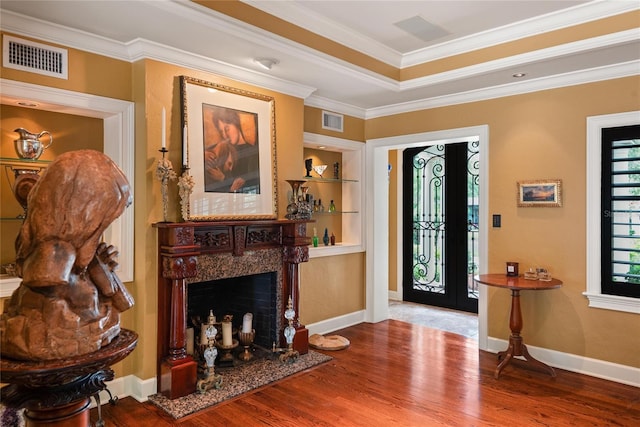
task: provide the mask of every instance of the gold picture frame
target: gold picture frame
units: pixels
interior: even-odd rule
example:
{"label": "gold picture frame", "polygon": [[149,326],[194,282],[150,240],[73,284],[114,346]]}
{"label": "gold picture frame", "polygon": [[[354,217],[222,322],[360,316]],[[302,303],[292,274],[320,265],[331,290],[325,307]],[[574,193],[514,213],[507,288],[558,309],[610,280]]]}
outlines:
{"label": "gold picture frame", "polygon": [[547,179],[545,180],[537,180],[517,181],[517,187],[518,207],[562,207],[562,181],[559,179]]}
{"label": "gold picture frame", "polygon": [[189,197],[186,221],[238,220],[276,219],[277,215],[276,157],[275,134],[275,102],[273,97],[210,82],[182,75],[180,79],[183,138],[183,162],[193,180],[193,188]]}

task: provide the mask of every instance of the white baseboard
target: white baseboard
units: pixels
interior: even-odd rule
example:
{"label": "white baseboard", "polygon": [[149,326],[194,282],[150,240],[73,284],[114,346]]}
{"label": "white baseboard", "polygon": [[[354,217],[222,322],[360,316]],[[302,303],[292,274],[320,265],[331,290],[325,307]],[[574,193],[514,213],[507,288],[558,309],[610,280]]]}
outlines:
{"label": "white baseboard", "polygon": [[309,331],[309,335],[318,334],[323,335],[341,329],[359,324],[365,322],[365,310],[359,311],[340,316],[315,323],[307,325],[306,326]]}
{"label": "white baseboard", "polygon": [[389,291],[388,296],[390,300],[397,301],[402,301],[402,295],[400,292],[396,291]]}
{"label": "white baseboard", "polygon": [[[629,366],[617,364],[605,361],[543,348],[527,345],[527,348],[533,357],[553,367],[612,381],[637,387],[640,387],[640,369]],[[488,351],[496,353],[499,351],[505,350],[508,346],[508,341],[492,337],[488,337]]]}
{"label": "white baseboard", "polygon": [[[106,383],[108,389],[114,397],[121,398],[128,397],[132,397],[139,402],[144,402],[148,400],[148,396],[155,394],[157,389],[156,378],[143,380],[134,375],[130,375],[125,377],[117,378],[112,381]],[[101,404],[109,403],[109,395],[105,390],[100,393]],[[95,406],[94,402],[91,407]]]}

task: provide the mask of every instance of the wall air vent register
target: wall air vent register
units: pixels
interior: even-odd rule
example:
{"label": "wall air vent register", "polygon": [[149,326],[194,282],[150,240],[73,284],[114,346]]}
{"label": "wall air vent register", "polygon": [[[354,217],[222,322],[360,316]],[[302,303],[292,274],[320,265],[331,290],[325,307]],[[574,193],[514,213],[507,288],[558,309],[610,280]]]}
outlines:
{"label": "wall air vent register", "polygon": [[343,132],[343,116],[344,115],[325,111],[322,111],[322,128],[339,132]]}
{"label": "wall air vent register", "polygon": [[10,36],[3,35],[3,67],[30,72],[63,79],[68,79],[68,50],[49,46],[31,41]]}

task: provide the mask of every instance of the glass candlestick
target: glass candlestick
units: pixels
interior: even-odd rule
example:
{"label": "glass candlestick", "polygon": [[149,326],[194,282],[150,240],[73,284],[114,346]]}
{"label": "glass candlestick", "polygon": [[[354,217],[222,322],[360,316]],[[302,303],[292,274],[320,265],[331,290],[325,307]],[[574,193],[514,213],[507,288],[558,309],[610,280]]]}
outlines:
{"label": "glass candlestick", "polygon": [[202,325],[203,331],[202,335],[206,340],[206,344],[201,341],[201,347],[205,347],[203,351],[202,350],[203,361],[199,378],[196,384],[196,390],[201,394],[212,388],[219,389],[222,385],[222,376],[218,374],[215,374],[215,360],[218,354],[216,343],[217,329],[215,326],[215,316],[214,318],[211,311],[208,323]]}

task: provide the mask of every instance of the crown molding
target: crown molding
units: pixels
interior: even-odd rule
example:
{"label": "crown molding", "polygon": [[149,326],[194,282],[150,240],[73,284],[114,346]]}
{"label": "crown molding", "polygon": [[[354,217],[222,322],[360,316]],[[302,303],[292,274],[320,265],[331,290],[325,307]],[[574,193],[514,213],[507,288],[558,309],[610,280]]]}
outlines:
{"label": "crown molding", "polygon": [[403,55],[399,52],[386,46],[371,38],[364,36],[350,28],[343,26],[328,18],[294,2],[267,2],[260,0],[241,0],[242,2],[271,15],[292,23],[313,33],[347,47],[366,54],[376,59],[398,68],[402,65]]}
{"label": "crown molding", "polygon": [[[179,66],[217,74],[260,87],[304,99],[314,92],[316,88],[281,79],[253,70],[236,66],[200,55],[198,55],[143,39],[136,39],[126,43],[122,43],[82,31],[73,29],[0,9],[0,20],[2,24],[2,30],[14,34],[93,53],[128,62],[133,62],[143,59],[151,59],[169,63]],[[182,11],[189,8],[177,8]],[[154,4],[162,2],[150,2]]]}
{"label": "crown molding", "polygon": [[304,100],[304,105],[306,106],[313,107],[329,111],[348,115],[357,118],[365,119],[367,110],[363,108],[357,107],[349,104],[343,103],[326,98],[314,95],[312,95]]}
{"label": "crown molding", "polygon": [[369,119],[416,111],[498,98],[558,88],[640,75],[640,60],[625,63],[562,74],[536,79],[465,92],[440,97],[436,97],[404,103],[374,108],[366,110],[365,118]]}
{"label": "crown molding", "polygon": [[498,59],[460,68],[445,72],[400,82],[399,90],[409,90],[450,81],[467,78],[499,70],[520,66],[527,64],[565,56],[578,54],[606,47],[610,47],[640,40],[640,29],[633,29],[565,44]]}
{"label": "crown molding", "polygon": [[429,47],[404,55],[399,67],[404,68],[451,56],[451,51],[459,54],[518,40],[524,38],[578,25],[639,9],[639,4],[634,1],[607,1],[597,0],[591,2],[515,23]]}
{"label": "crown molding", "polygon": [[316,34],[366,54],[376,59],[398,68],[404,68],[451,56],[451,52],[463,53],[561,29],[639,9],[637,2],[631,1],[607,1],[597,0],[562,10],[454,40],[438,44],[408,53],[403,54],[357,32],[350,28],[342,26],[327,18],[293,2],[266,2],[258,0],[242,0],[244,3],[306,29]]}
{"label": "crown molding", "polygon": [[305,99],[314,92],[316,88],[281,79],[270,75],[209,58],[143,39],[138,39],[126,45],[129,57],[132,62],[144,59],[151,59],[190,69],[211,73],[274,91]]}
{"label": "crown molding", "polygon": [[[17,14],[0,9],[0,18],[4,31],[129,62],[145,59],[151,59],[205,72],[213,73],[260,87],[304,99],[306,105],[345,114],[359,118],[371,118],[424,109],[494,98],[569,85],[588,83],[591,75],[597,81],[640,73],[636,66],[625,64],[584,71],[460,93],[367,109],[313,95],[316,88],[296,83],[252,70],[142,39],[137,39],[124,43]],[[245,23],[230,18],[191,2],[181,0],[166,2],[152,1],[148,3],[189,19],[232,33],[247,40],[262,41],[267,37],[270,43],[278,49],[295,50],[295,54],[300,57],[387,90],[400,91],[409,90],[463,78],[532,62],[640,40],[640,31],[636,29],[625,31],[505,58],[430,76],[399,82],[302,46],[292,41],[255,28]],[[615,7],[607,2],[589,3],[591,12],[580,15],[584,19],[595,15],[594,9],[620,12],[629,10],[631,2],[621,2]]]}

